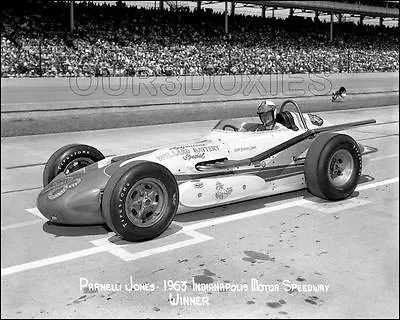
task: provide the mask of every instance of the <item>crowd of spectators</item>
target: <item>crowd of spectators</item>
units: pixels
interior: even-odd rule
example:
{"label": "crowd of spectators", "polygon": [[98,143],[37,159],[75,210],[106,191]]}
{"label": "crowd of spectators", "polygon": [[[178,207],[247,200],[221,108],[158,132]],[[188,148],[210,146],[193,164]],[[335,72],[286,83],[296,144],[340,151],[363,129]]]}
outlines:
{"label": "crowd of spectators", "polygon": [[69,31],[69,2],[27,1],[22,6],[19,1],[7,4],[1,14],[1,77],[22,77],[105,76],[138,76],[143,74],[158,75],[208,75],[285,73],[354,72],[399,71],[399,52],[398,27],[393,28],[345,23],[335,24],[335,41],[329,41],[330,24],[309,18],[293,17],[281,19],[236,15],[230,21],[230,36],[225,35],[224,15],[210,10],[192,11],[187,9],[173,10],[167,7],[163,10],[138,8],[134,6],[127,6],[122,2],[110,4],[97,4],[90,2],[76,2],[74,10],[75,28],[73,35]]}

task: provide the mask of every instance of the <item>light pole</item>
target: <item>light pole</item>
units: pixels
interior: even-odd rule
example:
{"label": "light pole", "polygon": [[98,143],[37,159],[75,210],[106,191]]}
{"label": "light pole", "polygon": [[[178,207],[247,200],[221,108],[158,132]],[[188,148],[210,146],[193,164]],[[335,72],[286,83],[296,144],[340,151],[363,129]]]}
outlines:
{"label": "light pole", "polygon": [[229,2],[225,1],[225,33],[228,34],[228,3]]}
{"label": "light pole", "polygon": [[42,35],[43,34],[39,33],[39,73],[41,78],[43,73],[42,70]]}
{"label": "light pole", "polygon": [[230,74],[230,72],[231,50],[228,27],[228,1],[225,1],[225,38],[228,44],[228,74]]}
{"label": "light pole", "polygon": [[74,1],[72,0],[70,2],[70,31],[72,35],[74,31]]}

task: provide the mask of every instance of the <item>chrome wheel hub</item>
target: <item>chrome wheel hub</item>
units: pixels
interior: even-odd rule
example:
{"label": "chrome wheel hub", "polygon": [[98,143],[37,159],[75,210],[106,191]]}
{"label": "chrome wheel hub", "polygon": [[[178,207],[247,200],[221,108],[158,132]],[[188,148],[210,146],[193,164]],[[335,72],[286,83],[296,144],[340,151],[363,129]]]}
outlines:
{"label": "chrome wheel hub", "polygon": [[167,204],[167,196],[168,196],[166,188],[162,182],[154,178],[145,178],[135,183],[128,192],[125,203],[125,209],[128,219],[135,225],[142,227],[150,227],[159,221],[162,217]]}
{"label": "chrome wheel hub", "polygon": [[351,178],[354,168],[354,161],[349,151],[345,150],[339,150],[334,153],[330,159],[329,164],[329,171],[328,176],[331,183],[336,187],[341,187],[347,183]]}
{"label": "chrome wheel hub", "polygon": [[74,160],[67,164],[67,165],[64,170],[64,172],[66,175],[76,171],[82,168],[94,163],[94,161],[88,158],[84,158],[82,157]]}

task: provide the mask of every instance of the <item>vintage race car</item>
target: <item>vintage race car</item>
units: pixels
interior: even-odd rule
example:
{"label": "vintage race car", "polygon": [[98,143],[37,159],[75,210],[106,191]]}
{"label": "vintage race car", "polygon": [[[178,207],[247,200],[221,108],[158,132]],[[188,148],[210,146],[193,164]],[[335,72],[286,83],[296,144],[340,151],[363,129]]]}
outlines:
{"label": "vintage race car", "polygon": [[[37,199],[37,206],[41,213],[53,223],[75,225],[107,224],[109,228],[125,239],[132,241],[148,240],[158,236],[168,228],[176,214],[241,201],[307,188],[311,194],[332,201],[344,199],[350,196],[356,188],[362,167],[362,156],[367,150],[350,136],[334,132],[357,126],[375,123],[375,119],[334,125],[313,114],[303,114],[294,100],[286,100],[277,111],[275,127],[271,130],[258,130],[259,124],[237,120],[222,120],[203,138],[190,143],[181,144],[119,156],[105,158],[101,152],[89,145],[75,144],[62,147],[49,158],[43,173],[44,187]],[[288,111],[288,105],[292,106],[293,111]]]}

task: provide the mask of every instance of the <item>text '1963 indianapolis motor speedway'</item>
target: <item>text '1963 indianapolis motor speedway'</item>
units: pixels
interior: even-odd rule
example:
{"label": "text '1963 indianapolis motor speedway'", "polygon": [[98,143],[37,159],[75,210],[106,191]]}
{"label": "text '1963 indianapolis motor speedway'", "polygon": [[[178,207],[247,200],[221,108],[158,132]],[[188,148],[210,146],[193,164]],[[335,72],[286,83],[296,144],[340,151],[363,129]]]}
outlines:
{"label": "text '1963 indianapolis motor speedway'", "polygon": [[[367,153],[365,148],[348,135],[335,132],[357,126],[375,123],[375,119],[334,125],[313,114],[303,114],[294,100],[286,100],[276,112],[276,125],[272,130],[256,131],[257,124],[238,120],[222,120],[204,137],[193,142],[119,156],[105,158],[101,152],[89,145],[73,144],[62,147],[51,156],[46,165],[43,174],[44,187],[37,199],[37,206],[41,213],[53,223],[71,225],[105,224],[121,237],[130,241],[140,241],[152,239],[163,233],[172,222],[175,214],[307,188],[311,194],[330,201],[343,200],[355,191],[362,168],[362,156]],[[290,103],[294,107],[294,111],[285,110]]]}

